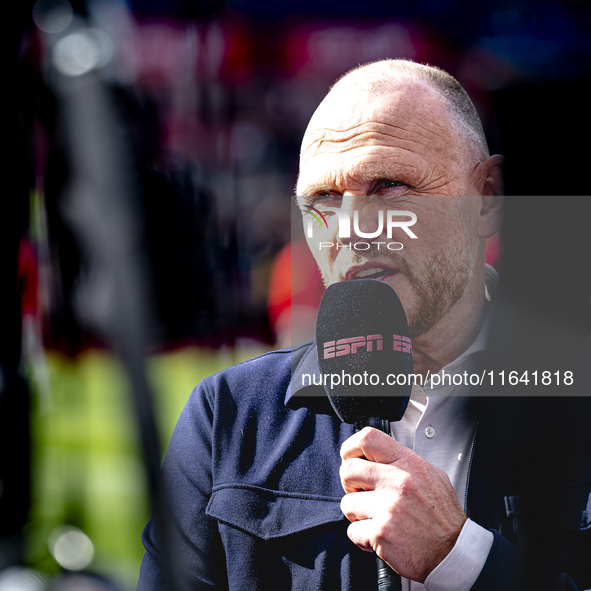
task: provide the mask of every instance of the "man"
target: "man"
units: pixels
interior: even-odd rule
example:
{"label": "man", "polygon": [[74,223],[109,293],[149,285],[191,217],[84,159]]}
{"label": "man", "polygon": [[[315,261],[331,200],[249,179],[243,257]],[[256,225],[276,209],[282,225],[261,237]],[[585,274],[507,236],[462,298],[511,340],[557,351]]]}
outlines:
{"label": "man", "polygon": [[[191,395],[171,440],[164,468],[171,490],[178,553],[185,558],[187,589],[375,589],[375,552],[401,574],[406,590],[519,589],[536,578],[523,570],[511,530],[519,518],[517,495],[508,495],[519,471],[507,458],[520,457],[508,441],[492,444],[501,423],[481,418],[454,387],[414,388],[405,418],[393,427],[394,439],[369,427],[354,435],[352,426],[339,424],[313,386],[305,386],[302,375],[318,372],[315,347],[309,344],[269,354],[206,379]],[[416,372],[426,378],[439,372],[460,373],[474,366],[484,344],[490,296],[495,290],[495,273],[484,266],[485,240],[500,229],[501,156],[489,156],[481,125],[472,103],[456,80],[440,70],[399,59],[369,64],[349,73],[335,85],[313,116],[303,139],[297,192],[300,205],[321,212],[327,221],[308,240],[326,284],[369,276],[386,282],[398,293],[409,319]],[[380,236],[367,251],[355,247],[375,229],[379,210],[398,210],[415,213],[414,240],[397,227],[391,238],[404,245],[402,250],[390,250]],[[162,578],[157,539],[150,524],[143,533],[146,551],[138,589],[158,589]],[[350,238],[339,237],[336,209],[347,211],[352,224]]]}

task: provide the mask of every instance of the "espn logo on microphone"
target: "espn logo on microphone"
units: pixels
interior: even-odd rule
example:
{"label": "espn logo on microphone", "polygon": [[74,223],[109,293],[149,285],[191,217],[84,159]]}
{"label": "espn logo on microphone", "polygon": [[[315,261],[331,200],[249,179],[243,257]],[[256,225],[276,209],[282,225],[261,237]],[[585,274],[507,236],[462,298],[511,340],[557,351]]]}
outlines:
{"label": "espn logo on microphone", "polygon": [[[376,350],[383,350],[383,337],[379,334],[372,335],[353,337],[325,342],[323,346],[324,350],[323,358],[326,359],[354,354],[356,354],[360,348],[364,347],[367,352],[373,351],[374,343],[376,344]],[[409,337],[397,335],[393,335],[392,344],[393,350],[405,353],[412,353],[412,345]]]}

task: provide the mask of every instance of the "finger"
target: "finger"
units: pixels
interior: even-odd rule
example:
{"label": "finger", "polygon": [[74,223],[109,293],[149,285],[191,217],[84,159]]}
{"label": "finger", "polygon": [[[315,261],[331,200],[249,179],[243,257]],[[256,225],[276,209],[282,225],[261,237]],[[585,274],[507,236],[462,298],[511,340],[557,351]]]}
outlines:
{"label": "finger", "polygon": [[343,461],[340,467],[339,472],[342,486],[346,493],[350,493],[362,491],[372,491],[385,486],[390,489],[397,489],[397,480],[404,477],[407,473],[396,466],[371,462],[365,459],[351,458]]}
{"label": "finger", "polygon": [[379,465],[368,461],[364,459],[352,458],[343,461],[340,467],[339,472],[341,483],[345,492],[350,493],[361,491],[370,491],[374,490],[379,477],[376,469]]}
{"label": "finger", "polygon": [[367,458],[368,461],[386,464],[390,464],[405,458],[410,451],[386,433],[370,427],[366,427],[349,438],[342,444],[340,453],[343,460],[351,458]]}
{"label": "finger", "polygon": [[361,549],[368,552],[373,552],[373,548],[370,541],[373,530],[373,528],[371,520],[362,520],[353,522],[348,526],[347,533],[349,539]]}
{"label": "finger", "polygon": [[374,518],[383,504],[382,499],[386,496],[381,491],[363,491],[347,494],[343,497],[340,504],[341,510],[346,517],[352,522]]}

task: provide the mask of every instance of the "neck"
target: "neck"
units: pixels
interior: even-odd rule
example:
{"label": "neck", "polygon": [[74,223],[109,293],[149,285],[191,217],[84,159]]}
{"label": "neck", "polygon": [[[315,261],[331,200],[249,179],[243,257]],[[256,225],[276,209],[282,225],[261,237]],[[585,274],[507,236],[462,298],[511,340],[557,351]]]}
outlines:
{"label": "neck", "polygon": [[412,340],[413,348],[414,373],[422,375],[423,380],[427,380],[427,375],[437,373],[445,366],[453,361],[468,349],[478,335],[486,319],[486,307],[487,303],[484,293],[484,273],[480,281],[474,281],[474,293],[466,293],[448,312],[441,320],[426,333]]}

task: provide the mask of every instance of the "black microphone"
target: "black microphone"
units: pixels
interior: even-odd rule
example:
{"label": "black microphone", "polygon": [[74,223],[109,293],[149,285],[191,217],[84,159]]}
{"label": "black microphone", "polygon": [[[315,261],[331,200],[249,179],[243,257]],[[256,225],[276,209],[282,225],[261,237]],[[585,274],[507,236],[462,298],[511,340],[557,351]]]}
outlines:
{"label": "black microphone", "polygon": [[[337,416],[345,423],[354,424],[357,432],[367,425],[377,428],[390,435],[390,421],[399,421],[405,413],[412,387],[413,360],[409,326],[402,304],[393,289],[385,283],[370,279],[362,279],[333,284],[328,287],[322,299],[317,317],[316,340],[319,365],[322,374],[330,374],[330,378],[323,381],[330,402]],[[400,590],[401,586],[400,576],[377,556],[378,591]]]}

